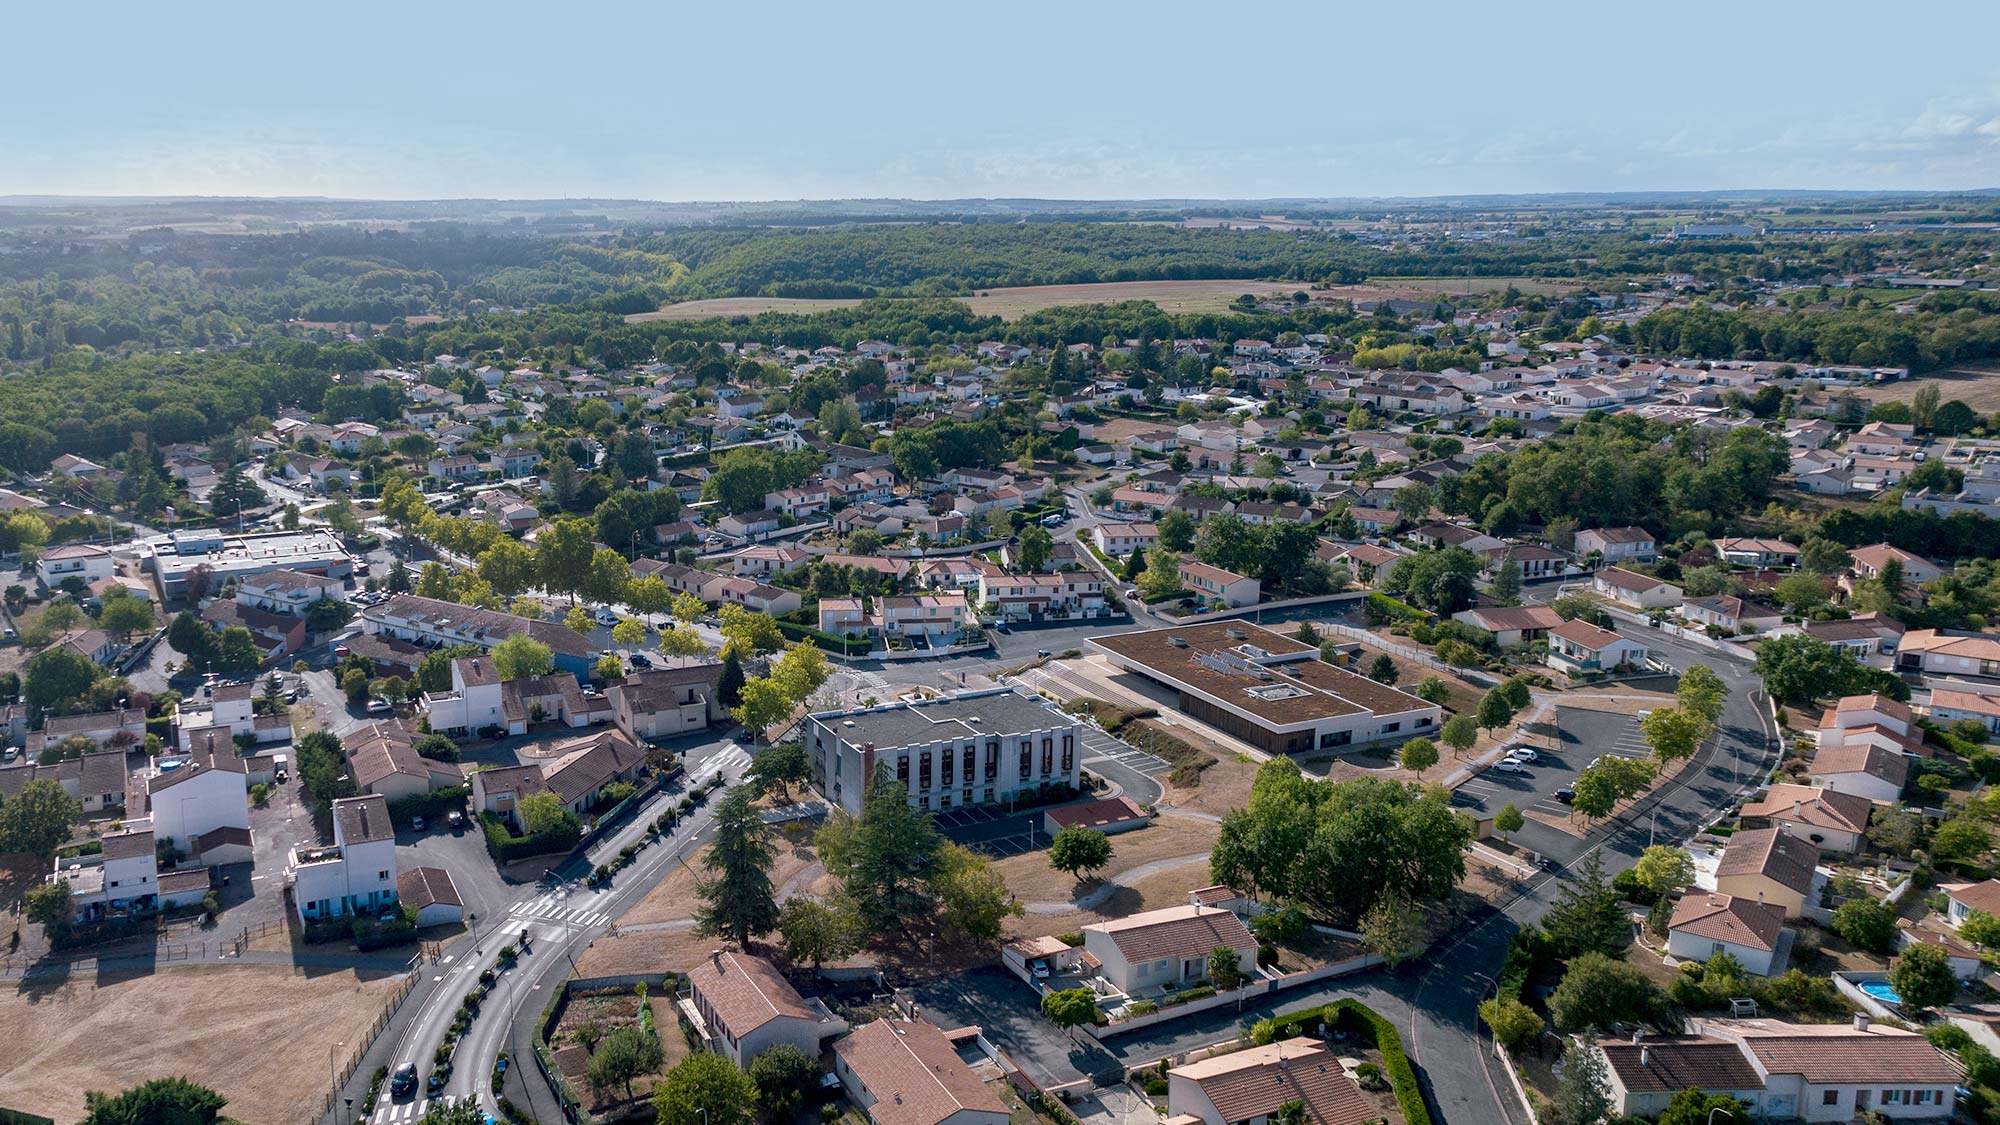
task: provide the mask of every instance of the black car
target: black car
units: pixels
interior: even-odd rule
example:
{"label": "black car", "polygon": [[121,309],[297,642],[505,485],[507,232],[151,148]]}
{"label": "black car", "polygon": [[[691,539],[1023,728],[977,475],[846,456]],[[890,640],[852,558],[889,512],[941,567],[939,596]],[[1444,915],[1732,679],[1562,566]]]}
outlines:
{"label": "black car", "polygon": [[1566,804],[1573,803],[1575,795],[1574,789],[1569,787],[1564,787],[1557,790],[1554,795],[1558,801]]}
{"label": "black car", "polygon": [[629,661],[634,667],[645,668],[650,668],[653,662],[644,652],[635,652],[629,655]]}
{"label": "black car", "polygon": [[390,1081],[390,1090],[392,1097],[402,1097],[414,1093],[417,1085],[417,1071],[414,1063],[404,1063],[395,1070]]}

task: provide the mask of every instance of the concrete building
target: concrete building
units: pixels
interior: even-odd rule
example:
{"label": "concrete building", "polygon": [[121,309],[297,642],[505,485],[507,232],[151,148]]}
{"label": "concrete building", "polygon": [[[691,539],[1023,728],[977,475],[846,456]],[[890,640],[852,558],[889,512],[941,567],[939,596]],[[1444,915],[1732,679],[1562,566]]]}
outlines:
{"label": "concrete building", "polygon": [[206,573],[210,590],[219,591],[227,584],[277,570],[289,570],[345,578],[352,574],[352,559],[333,532],[322,529],[240,535],[212,530],[180,531],[139,543],[141,562],[156,575],[165,597],[170,599],[184,594],[189,575],[198,570]]}
{"label": "concrete building", "polygon": [[349,915],[379,915],[397,903],[397,867],[394,836],[384,796],[369,795],[335,800],[332,805],[334,844],[324,847],[293,847],[286,869],[287,886],[300,921],[307,922]]}
{"label": "concrete building", "polygon": [[112,553],[101,547],[87,544],[73,543],[56,546],[43,551],[36,557],[34,565],[38,577],[43,585],[49,587],[59,586],[69,578],[77,578],[86,586],[113,576],[115,569]]}
{"label": "concrete building", "polygon": [[780,1045],[791,1045],[813,1060],[818,1058],[825,1040],[847,1032],[849,1024],[833,1016],[820,1001],[804,999],[767,960],[736,951],[718,950],[689,970],[687,990],[678,1003],[704,1045],[745,1069],[763,1052]]}
{"label": "concrete building", "polygon": [[301,617],[311,605],[323,599],[344,600],[345,584],[343,580],[327,575],[283,569],[279,569],[247,577],[238,582],[236,600],[239,604],[268,612]]}
{"label": "concrete building", "polygon": [[1571,675],[1592,675],[1647,667],[1651,654],[1645,644],[1580,620],[1570,620],[1548,632],[1547,664]]}
{"label": "concrete building", "polygon": [[247,860],[250,842],[247,766],[228,737],[206,739],[182,755],[157,757],[134,776],[142,807],[128,810],[137,824],[142,816],[158,842],[171,843],[177,850],[204,864],[216,865]]}
{"label": "concrete building", "polygon": [[1817,870],[1817,849],[1809,842],[1772,828],[1743,831],[1735,834],[1719,860],[1715,878],[1717,892],[1748,901],[1774,904],[1784,910],[1786,917],[1800,917],[1809,903],[1817,907],[1817,889],[1825,879]]}
{"label": "concrete building", "polygon": [[1680,588],[1663,580],[1613,565],[1598,571],[1592,578],[1592,591],[1598,595],[1635,609],[1646,610],[1669,608],[1680,604],[1683,596]]}
{"label": "concrete building", "polygon": [[811,714],[806,718],[803,736],[816,786],[832,802],[854,813],[861,812],[865,788],[880,769],[904,784],[914,805],[933,810],[1004,803],[1051,788],[1077,786],[1082,734],[1081,722],[1015,690],[1005,688],[961,693],[931,700]]}
{"label": "concrete building", "polygon": [[1316,647],[1256,625],[1236,620],[1091,637],[1090,644],[1123,670],[1138,674],[1179,692],[1180,711],[1266,751],[1287,754],[1433,734],[1442,720],[1440,707],[1322,661]]}
{"label": "concrete building", "polygon": [[582,679],[591,676],[597,650],[580,634],[562,624],[405,593],[363,610],[362,621],[367,632],[439,647],[473,643],[489,649],[507,637],[523,633],[549,647],[556,668]]}
{"label": "concrete building", "polygon": [[606,692],[616,727],[634,741],[650,741],[701,730],[728,718],[728,710],[716,693],[722,667],[720,663],[705,663],[637,672],[612,685]]}

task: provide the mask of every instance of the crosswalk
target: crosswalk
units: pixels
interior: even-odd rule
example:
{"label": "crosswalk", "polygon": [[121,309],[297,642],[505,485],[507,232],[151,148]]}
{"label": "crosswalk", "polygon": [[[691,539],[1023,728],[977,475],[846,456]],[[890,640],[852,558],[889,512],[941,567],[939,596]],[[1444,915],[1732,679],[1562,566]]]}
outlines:
{"label": "crosswalk", "polygon": [[368,1119],[369,1125],[400,1125],[420,1119],[433,1104],[444,1104],[450,1099],[440,1098],[417,1098],[407,1102],[397,1102],[387,1099],[385,1090],[383,1100]]}
{"label": "crosswalk", "polygon": [[544,896],[529,902],[517,904],[511,908],[509,921],[501,925],[501,934],[520,933],[533,924],[567,925],[588,928],[607,923],[611,916],[607,911],[591,909],[596,895],[573,907],[563,899]]}
{"label": "crosswalk", "polygon": [[699,768],[693,772],[692,777],[695,784],[703,783],[710,777],[720,774],[724,774],[740,766],[747,766],[752,756],[743,746],[732,743],[714,756],[703,761]]}

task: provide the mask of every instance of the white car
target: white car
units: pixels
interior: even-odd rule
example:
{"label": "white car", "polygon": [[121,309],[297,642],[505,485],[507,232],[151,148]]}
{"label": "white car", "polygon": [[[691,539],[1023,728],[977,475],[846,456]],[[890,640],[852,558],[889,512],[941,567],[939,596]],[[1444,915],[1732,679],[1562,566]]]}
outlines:
{"label": "white car", "polygon": [[1494,763],[1489,769],[1500,772],[1519,773],[1527,772],[1526,765],[1520,761],[1510,758],[1504,758]]}
{"label": "white car", "polygon": [[619,623],[619,616],[609,609],[599,609],[594,616],[599,625],[614,626]]}
{"label": "white car", "polygon": [[1534,763],[1539,761],[1538,751],[1531,747],[1522,746],[1514,749],[1506,755],[1505,759],[1525,763]]}

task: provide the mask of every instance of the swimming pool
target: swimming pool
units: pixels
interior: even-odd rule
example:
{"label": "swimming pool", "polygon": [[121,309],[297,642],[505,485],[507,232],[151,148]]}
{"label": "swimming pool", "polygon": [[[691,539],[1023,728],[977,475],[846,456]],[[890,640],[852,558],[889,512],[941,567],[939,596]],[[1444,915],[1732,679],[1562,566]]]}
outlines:
{"label": "swimming pool", "polygon": [[1856,987],[1870,997],[1887,1004],[1900,1005],[1902,999],[1888,980],[1864,980],[1856,982]]}

